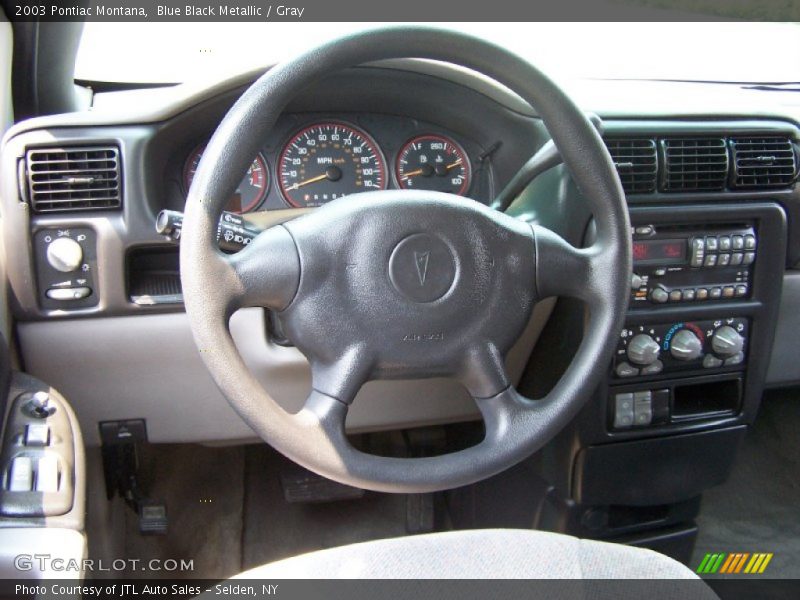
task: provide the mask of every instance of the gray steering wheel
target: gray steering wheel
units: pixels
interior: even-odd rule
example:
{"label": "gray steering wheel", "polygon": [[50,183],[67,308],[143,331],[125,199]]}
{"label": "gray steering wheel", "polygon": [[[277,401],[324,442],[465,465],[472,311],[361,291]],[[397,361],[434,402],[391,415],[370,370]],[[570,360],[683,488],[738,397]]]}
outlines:
{"label": "gray steering wheel", "polygon": [[[330,42],[269,70],[246,91],[227,113],[205,150],[187,200],[181,246],[181,274],[186,309],[200,354],[223,394],[244,420],[269,444],[304,467],[345,484],[384,492],[426,492],[466,485],[498,473],[533,453],[564,427],[586,401],[606,371],[627,304],[631,259],[629,219],[619,179],[601,138],[585,115],[553,82],[524,60],[491,43],[459,33],[420,27],[392,27],[354,35]],[[224,205],[287,103],[307,85],[334,71],[373,61],[405,57],[441,60],[484,73],[517,93],[537,110],[593,211],[597,235],[591,247],[576,249],[553,232],[512,218],[474,201],[443,193],[395,190],[364,193],[337,200],[299,218],[264,231],[247,248],[232,256],[216,248],[216,227]],[[345,416],[361,385],[372,379],[436,377],[450,377],[460,381],[474,398],[485,423],[485,438],[475,446],[445,455],[421,458],[388,458],[364,453],[350,445],[345,433]],[[504,356],[522,332],[538,299],[560,295],[572,296],[587,302],[590,314],[578,352],[561,379],[543,400],[523,398],[510,383],[504,368]],[[227,326],[233,311],[253,305],[279,312],[288,337],[310,361],[313,389],[301,410],[293,415],[283,410],[246,368]]]}

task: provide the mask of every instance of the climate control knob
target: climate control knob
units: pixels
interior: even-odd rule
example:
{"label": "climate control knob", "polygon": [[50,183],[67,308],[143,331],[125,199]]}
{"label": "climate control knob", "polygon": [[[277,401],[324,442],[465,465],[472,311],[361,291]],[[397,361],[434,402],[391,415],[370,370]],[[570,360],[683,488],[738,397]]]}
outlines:
{"label": "climate control knob", "polygon": [[725,325],[716,330],[711,340],[711,345],[714,352],[719,355],[724,356],[732,356],[737,354],[742,351],[744,343],[744,338],[732,327]]}
{"label": "climate control knob", "polygon": [[83,258],[83,251],[81,245],[71,238],[62,237],[55,240],[48,245],[46,253],[48,263],[55,270],[66,273],[76,270],[81,265]]}
{"label": "climate control knob", "polygon": [[639,365],[649,365],[655,362],[658,358],[660,351],[660,346],[650,335],[644,334],[636,334],[629,342],[627,348],[627,355],[630,362]]}
{"label": "climate control knob", "polygon": [[672,338],[670,345],[670,353],[675,359],[687,361],[699,358],[702,354],[703,348],[701,340],[691,331],[687,329],[680,329]]}

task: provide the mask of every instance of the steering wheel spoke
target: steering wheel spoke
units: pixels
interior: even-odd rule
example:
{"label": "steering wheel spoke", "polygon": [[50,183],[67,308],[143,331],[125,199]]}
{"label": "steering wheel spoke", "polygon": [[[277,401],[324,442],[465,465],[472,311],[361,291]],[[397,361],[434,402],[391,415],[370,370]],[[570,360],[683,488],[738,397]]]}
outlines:
{"label": "steering wheel spoke", "polygon": [[600,245],[596,244],[588,248],[577,249],[551,230],[535,225],[533,226],[536,243],[536,289],[539,298],[554,296],[568,296],[591,303],[604,301],[603,280],[610,274],[608,260],[604,254]]}
{"label": "steering wheel spoke", "polygon": [[278,311],[285,309],[291,302],[297,290],[300,277],[300,265],[296,247],[289,232],[283,226],[275,226],[260,233],[247,247],[235,254],[229,255],[221,255],[232,276],[231,280],[233,284],[223,292],[228,294],[231,308],[235,309],[255,306],[269,308]]}

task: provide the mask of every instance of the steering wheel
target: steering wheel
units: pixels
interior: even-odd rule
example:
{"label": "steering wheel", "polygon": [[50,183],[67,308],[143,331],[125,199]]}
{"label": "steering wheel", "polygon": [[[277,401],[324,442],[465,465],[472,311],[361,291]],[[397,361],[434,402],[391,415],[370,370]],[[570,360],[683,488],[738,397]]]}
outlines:
{"label": "steering wheel", "polygon": [[[423,27],[393,27],[361,33],[330,42],[269,70],[241,96],[224,118],[206,148],[189,193],[183,226],[180,263],[185,305],[199,353],[224,396],[255,432],[284,455],[318,474],[349,485],[384,492],[428,492],[470,484],[504,470],[538,450],[574,417],[606,372],[627,305],[631,252],[629,220],[620,181],[602,140],[582,111],[548,78],[524,60],[491,43],[458,33]],[[582,193],[588,198],[596,221],[596,239],[589,248],[576,249],[552,231],[512,218],[470,199],[436,192],[392,190],[363,193],[336,200],[303,216],[262,232],[246,249],[228,256],[216,246],[216,231],[222,209],[287,103],[306,86],[331,72],[373,61],[405,57],[429,59],[457,64],[487,75],[516,92],[537,110]],[[353,448],[345,433],[346,413],[362,384],[373,379],[442,377],[456,378],[473,397],[485,423],[485,436],[479,444],[457,452],[425,458],[380,457]],[[542,400],[527,399],[514,390],[504,369],[504,356],[522,332],[538,299],[562,294],[586,301],[590,313],[579,349],[562,378]],[[293,415],[283,410],[248,371],[232,339],[227,323],[234,310],[254,305],[279,312],[288,337],[310,362],[313,388],[302,409]]]}

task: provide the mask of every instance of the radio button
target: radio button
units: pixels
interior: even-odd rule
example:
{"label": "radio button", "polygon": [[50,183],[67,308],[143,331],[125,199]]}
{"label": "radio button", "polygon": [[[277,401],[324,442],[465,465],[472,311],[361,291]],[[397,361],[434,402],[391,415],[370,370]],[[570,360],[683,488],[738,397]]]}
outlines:
{"label": "radio button", "polygon": [[714,299],[718,299],[722,296],[722,291],[720,287],[712,287],[709,292],[709,296],[712,300]]}
{"label": "radio button", "polygon": [[654,234],[655,230],[653,225],[646,225],[644,226],[639,226],[635,228],[635,234],[639,236],[649,236]]}
{"label": "radio button", "polygon": [[662,267],[655,269],[652,274],[653,277],[662,277],[666,275],[667,269]]}
{"label": "radio button", "polygon": [[656,303],[661,304],[666,303],[669,299],[669,295],[666,290],[660,287],[657,287],[652,290],[651,295],[651,300]]}
{"label": "radio button", "polygon": [[687,289],[683,290],[683,300],[686,301],[694,301],[695,299],[696,293],[694,289]]}
{"label": "radio button", "polygon": [[736,285],[735,295],[738,297],[743,297],[747,295],[748,291],[748,287],[745,285],[738,285],[737,287]]}
{"label": "radio button", "polygon": [[707,267],[712,267],[716,266],[718,257],[719,256],[715,254],[711,254],[706,256],[703,265]]}
{"label": "radio button", "polygon": [[744,354],[741,350],[734,355],[724,361],[724,366],[731,366],[741,364],[744,360]]}
{"label": "radio button", "polygon": [[636,273],[633,273],[631,279],[631,289],[635,291],[639,290],[642,286],[644,282],[641,276]]}
{"label": "radio button", "polygon": [[742,264],[743,260],[743,254],[740,252],[736,252],[731,255],[731,257],[730,262],[731,266],[738,266]]}
{"label": "radio button", "polygon": [[694,238],[691,242],[691,254],[690,265],[694,267],[702,266],[705,248],[705,244],[703,238]]}
{"label": "radio button", "polygon": [[739,250],[744,250],[744,237],[740,235],[733,235],[732,238],[732,248],[734,251]]}
{"label": "radio button", "polygon": [[654,362],[644,367],[641,371],[641,375],[655,375],[660,373],[663,369],[663,363],[659,360],[655,360]]}
{"label": "radio button", "polygon": [[724,267],[729,265],[730,264],[731,256],[730,254],[720,254],[719,257],[718,261],[717,266]]}
{"label": "radio button", "polygon": [[723,366],[723,361],[712,354],[706,354],[703,360],[703,368],[717,368]]}
{"label": "radio button", "polygon": [[756,254],[754,253],[756,252],[747,252],[744,254],[743,261],[742,265],[750,265],[754,263]]}
{"label": "radio button", "polygon": [[705,240],[706,249],[710,252],[716,252],[718,249],[718,241],[717,237],[713,236],[707,236]]}
{"label": "radio button", "polygon": [[727,286],[723,288],[722,293],[722,297],[727,298],[733,298],[735,293],[735,288],[732,286]]}
{"label": "radio button", "polygon": [[730,236],[720,236],[719,241],[719,250],[725,252],[730,251],[732,242]]}
{"label": "radio button", "polygon": [[672,302],[680,302],[682,298],[682,294],[681,290],[672,290],[669,294],[669,300]]}
{"label": "radio button", "polygon": [[622,377],[624,378],[637,376],[639,374],[639,370],[631,365],[627,362],[621,362],[615,367],[615,372],[618,377]]}
{"label": "radio button", "polygon": [[756,247],[756,237],[751,234],[747,234],[744,239],[744,248],[747,250],[754,250]]}
{"label": "radio button", "polygon": [[707,299],[709,294],[708,290],[705,288],[699,288],[696,292],[696,299],[701,301]]}

